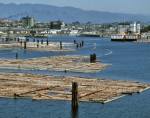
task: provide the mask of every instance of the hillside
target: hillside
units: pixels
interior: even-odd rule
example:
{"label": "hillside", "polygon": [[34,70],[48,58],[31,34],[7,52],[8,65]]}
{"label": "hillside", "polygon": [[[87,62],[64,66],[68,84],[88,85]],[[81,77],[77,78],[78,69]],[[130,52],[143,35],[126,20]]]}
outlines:
{"label": "hillside", "polygon": [[77,21],[84,23],[90,21],[93,23],[107,23],[123,21],[123,20],[128,21],[137,20],[143,22],[149,22],[150,18],[150,15],[136,14],[132,14],[114,13],[107,12],[93,11],[88,11],[77,8],[71,7],[59,7],[50,5],[36,4],[19,4],[21,5],[13,4],[4,4],[0,3],[0,18],[8,18],[14,20],[19,20],[23,17],[28,15],[35,18],[35,20],[43,22],[47,22],[55,20],[59,20],[59,19],[66,22],[67,23],[71,23]]}

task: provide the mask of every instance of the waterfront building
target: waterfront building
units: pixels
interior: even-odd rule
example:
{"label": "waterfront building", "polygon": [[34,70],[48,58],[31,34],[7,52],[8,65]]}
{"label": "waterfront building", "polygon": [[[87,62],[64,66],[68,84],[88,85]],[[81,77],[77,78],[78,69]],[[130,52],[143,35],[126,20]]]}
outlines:
{"label": "waterfront building", "polygon": [[78,30],[71,30],[70,33],[70,35],[77,35],[78,34]]}
{"label": "waterfront building", "polygon": [[81,26],[83,24],[78,21],[75,22],[72,22],[72,26]]}
{"label": "waterfront building", "polygon": [[140,34],[140,23],[138,22],[120,22],[118,25],[118,32],[125,32],[126,34],[135,33]]}
{"label": "waterfront building", "polygon": [[32,17],[26,16],[28,17],[23,17],[22,20],[22,26],[26,28],[30,28],[34,26],[34,18]]}
{"label": "waterfront building", "polygon": [[59,29],[60,31],[61,27],[62,24],[60,20],[56,21],[52,21],[51,24],[51,29],[57,29],[58,30]]}
{"label": "waterfront building", "polygon": [[0,24],[3,23],[4,23],[4,19],[0,19]]}

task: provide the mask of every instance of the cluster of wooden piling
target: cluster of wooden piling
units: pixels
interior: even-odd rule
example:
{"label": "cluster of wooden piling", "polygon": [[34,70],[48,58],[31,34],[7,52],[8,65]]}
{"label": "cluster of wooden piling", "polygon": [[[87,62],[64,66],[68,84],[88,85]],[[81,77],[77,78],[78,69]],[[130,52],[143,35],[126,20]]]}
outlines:
{"label": "cluster of wooden piling", "polygon": [[34,100],[72,100],[72,104],[73,108],[78,106],[78,101],[106,103],[119,98],[125,95],[130,95],[133,93],[139,93],[149,88],[150,86],[150,85],[146,84],[142,84],[138,82],[119,81],[115,80],[104,79],[87,77],[74,77],[64,76],[44,75],[33,74],[21,73],[8,73],[0,72],[0,97],[19,98],[29,97],[33,99]]}
{"label": "cluster of wooden piling", "polygon": [[53,42],[49,43],[48,40],[45,42],[44,43],[42,38],[41,43],[40,43],[38,39],[36,43],[34,39],[33,38],[33,42],[28,42],[28,40],[23,41],[21,40],[18,42],[4,43],[0,44],[0,48],[7,49],[12,49],[10,48],[15,47],[19,49],[23,49],[27,51],[27,50],[30,51],[40,51],[44,52],[42,51],[58,52],[62,52],[75,51],[75,49],[71,48],[73,49],[69,48],[63,48],[63,46],[65,47],[70,46],[74,46],[74,44],[73,43],[69,43],[63,42],[65,43],[59,42]]}
{"label": "cluster of wooden piling", "polygon": [[79,46],[82,47],[84,46],[84,41],[80,42],[82,43],[77,43],[75,39],[74,42],[75,46],[76,44],[76,48],[77,50]]}
{"label": "cluster of wooden piling", "polygon": [[[58,42],[51,42],[49,43],[48,37],[45,43],[42,38],[41,40],[41,44],[39,39],[37,39],[37,42],[34,38],[33,41],[34,42],[29,42],[29,40],[27,37],[25,40],[17,38],[15,38],[10,40],[9,38],[9,41],[2,39],[2,42],[4,43],[0,44],[0,48],[4,48],[2,49],[6,48],[17,47],[25,50],[34,51],[46,51],[59,52],[74,51],[75,51],[75,49],[67,48],[62,48],[70,45],[74,46],[75,44],[77,50],[79,47],[83,47],[84,43],[84,41],[80,42],[82,43],[77,43],[75,39],[74,42],[74,43]],[[8,42],[10,43],[7,43]]]}
{"label": "cluster of wooden piling", "polygon": [[20,38],[6,38],[8,37],[4,38],[3,36],[2,41],[3,42],[19,42],[24,41],[29,42],[29,39],[28,38],[24,39]]}
{"label": "cluster of wooden piling", "polygon": [[96,61],[96,54],[94,53],[92,54],[90,54],[90,63],[95,63]]}

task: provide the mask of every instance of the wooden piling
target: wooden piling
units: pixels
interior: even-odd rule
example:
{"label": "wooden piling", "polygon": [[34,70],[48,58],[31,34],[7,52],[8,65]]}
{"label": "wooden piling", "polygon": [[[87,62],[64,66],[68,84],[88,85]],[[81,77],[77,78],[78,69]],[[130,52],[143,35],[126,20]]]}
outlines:
{"label": "wooden piling", "polygon": [[78,44],[77,42],[76,47],[78,50]]}
{"label": "wooden piling", "polygon": [[96,55],[97,54],[93,53],[93,62],[96,62]]}
{"label": "wooden piling", "polygon": [[18,59],[18,53],[16,53],[16,59]]}
{"label": "wooden piling", "polygon": [[47,38],[47,40],[47,46],[49,43]]}
{"label": "wooden piling", "polygon": [[39,43],[39,40],[37,40],[37,43]]}
{"label": "wooden piling", "polygon": [[72,106],[73,108],[78,107],[78,86],[77,82],[72,82]]}
{"label": "wooden piling", "polygon": [[20,41],[18,37],[18,43]]}
{"label": "wooden piling", "polygon": [[72,107],[72,114],[73,118],[78,118],[78,107]]}
{"label": "wooden piling", "polygon": [[82,47],[84,45],[84,41],[82,41]]}
{"label": "wooden piling", "polygon": [[62,42],[60,42],[60,49],[62,49]]}
{"label": "wooden piling", "polygon": [[92,54],[90,54],[90,63],[95,63],[96,61],[96,54],[94,53]]}
{"label": "wooden piling", "polygon": [[9,41],[7,37],[6,40],[7,43]]}
{"label": "wooden piling", "polygon": [[90,63],[93,63],[93,54],[90,54]]}
{"label": "wooden piling", "polygon": [[82,47],[82,44],[80,42],[80,47]]}
{"label": "wooden piling", "polygon": [[26,49],[26,41],[24,41],[24,49]]}
{"label": "wooden piling", "polygon": [[39,48],[39,43],[37,43],[37,48]]}
{"label": "wooden piling", "polygon": [[43,44],[43,38],[41,41],[41,44]]}
{"label": "wooden piling", "polygon": [[74,40],[74,44],[76,44],[76,40]]}
{"label": "wooden piling", "polygon": [[22,44],[22,39],[20,42],[21,46]]}

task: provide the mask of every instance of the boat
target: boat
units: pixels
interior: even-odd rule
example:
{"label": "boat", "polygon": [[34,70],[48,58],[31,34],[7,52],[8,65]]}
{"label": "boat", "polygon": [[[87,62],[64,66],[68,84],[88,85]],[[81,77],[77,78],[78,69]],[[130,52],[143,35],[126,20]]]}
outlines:
{"label": "boat", "polygon": [[141,40],[141,35],[139,34],[126,34],[123,32],[122,32],[118,34],[112,34],[111,37],[111,41],[134,41]]}
{"label": "boat", "polygon": [[40,36],[34,36],[34,38],[48,38],[48,36],[42,36],[38,35]]}
{"label": "boat", "polygon": [[94,32],[84,32],[79,34],[75,35],[78,37],[100,37],[100,35]]}

